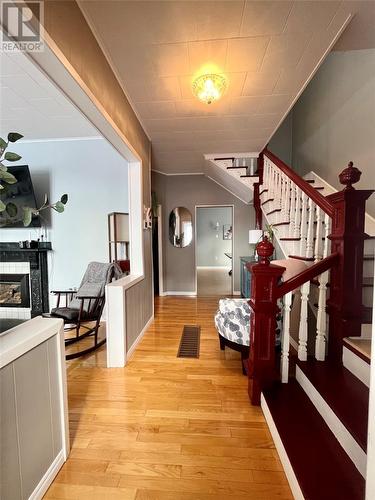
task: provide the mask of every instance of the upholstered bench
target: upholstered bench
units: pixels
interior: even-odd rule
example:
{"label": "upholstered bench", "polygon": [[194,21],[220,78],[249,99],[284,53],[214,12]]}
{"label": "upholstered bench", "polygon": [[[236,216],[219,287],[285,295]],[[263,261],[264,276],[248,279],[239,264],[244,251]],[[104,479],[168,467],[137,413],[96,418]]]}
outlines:
{"label": "upholstered bench", "polygon": [[[250,318],[251,310],[246,299],[219,299],[219,308],[215,316],[215,325],[219,335],[220,349],[224,351],[226,346],[241,353],[241,361],[248,359],[250,342]],[[242,368],[244,375],[246,372],[242,362]]]}

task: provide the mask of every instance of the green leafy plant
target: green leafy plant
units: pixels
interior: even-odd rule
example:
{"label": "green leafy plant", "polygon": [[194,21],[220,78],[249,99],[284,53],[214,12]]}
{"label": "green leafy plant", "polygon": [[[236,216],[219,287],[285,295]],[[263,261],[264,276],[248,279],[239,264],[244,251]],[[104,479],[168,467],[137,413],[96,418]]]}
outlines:
{"label": "green leafy plant", "polygon": [[263,234],[267,237],[269,241],[273,242],[275,234],[277,230],[273,225],[269,224],[265,224],[265,228]]}
{"label": "green leafy plant", "polygon": [[[16,153],[7,150],[10,143],[15,143],[24,136],[15,132],[10,132],[7,137],[7,141],[0,137],[0,213],[6,212],[9,218],[1,218],[0,226],[8,225],[22,220],[25,227],[31,224],[33,215],[40,215],[41,212],[48,209],[52,209],[59,213],[64,212],[68,199],[68,194],[63,194],[58,202],[50,203],[47,195],[45,195],[44,202],[39,208],[34,208],[26,206],[18,207],[15,203],[11,202],[4,203],[2,199],[6,197],[11,186],[17,183],[16,177],[9,172],[7,167],[3,162],[14,162],[20,160],[22,157]],[[19,214],[21,209],[22,215]]]}

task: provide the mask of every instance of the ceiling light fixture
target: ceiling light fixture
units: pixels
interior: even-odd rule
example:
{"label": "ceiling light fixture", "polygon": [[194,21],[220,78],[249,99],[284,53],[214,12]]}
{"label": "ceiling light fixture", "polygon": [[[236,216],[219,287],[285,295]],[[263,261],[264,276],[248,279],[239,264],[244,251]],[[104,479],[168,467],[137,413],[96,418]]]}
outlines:
{"label": "ceiling light fixture", "polygon": [[196,97],[201,101],[207,104],[211,104],[214,100],[215,101],[219,100],[227,87],[227,82],[225,78],[221,75],[215,74],[207,74],[201,76],[197,78],[193,81],[193,92]]}

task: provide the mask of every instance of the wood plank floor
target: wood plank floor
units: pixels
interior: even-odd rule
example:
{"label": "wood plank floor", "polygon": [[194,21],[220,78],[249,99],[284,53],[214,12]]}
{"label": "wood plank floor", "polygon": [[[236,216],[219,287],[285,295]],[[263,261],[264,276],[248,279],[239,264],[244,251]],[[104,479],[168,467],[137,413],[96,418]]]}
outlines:
{"label": "wood plank floor", "polygon": [[[239,354],[226,349],[224,354],[219,349],[213,318],[217,305],[217,298],[179,298],[170,297],[157,299],[155,309],[155,319],[125,369],[105,369],[105,348],[85,358],[71,361],[68,365],[68,386],[71,441],[71,455],[44,497],[49,499],[112,500],[202,500],[241,499],[253,500],[293,499],[285,475],[260,408],[250,406],[247,394],[247,379],[242,375]],[[201,350],[199,359],[182,359],[176,357],[183,324],[201,324]]]}

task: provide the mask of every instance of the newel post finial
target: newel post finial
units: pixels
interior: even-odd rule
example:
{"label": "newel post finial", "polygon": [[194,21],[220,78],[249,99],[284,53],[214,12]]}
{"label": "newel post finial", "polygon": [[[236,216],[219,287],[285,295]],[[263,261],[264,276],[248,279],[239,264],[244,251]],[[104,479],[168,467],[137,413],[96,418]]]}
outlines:
{"label": "newel post finial", "polygon": [[360,179],[362,173],[360,170],[353,166],[353,162],[351,161],[350,161],[347,168],[344,169],[339,175],[339,182],[345,186],[344,190],[350,190],[354,189],[353,184],[357,183]]}

